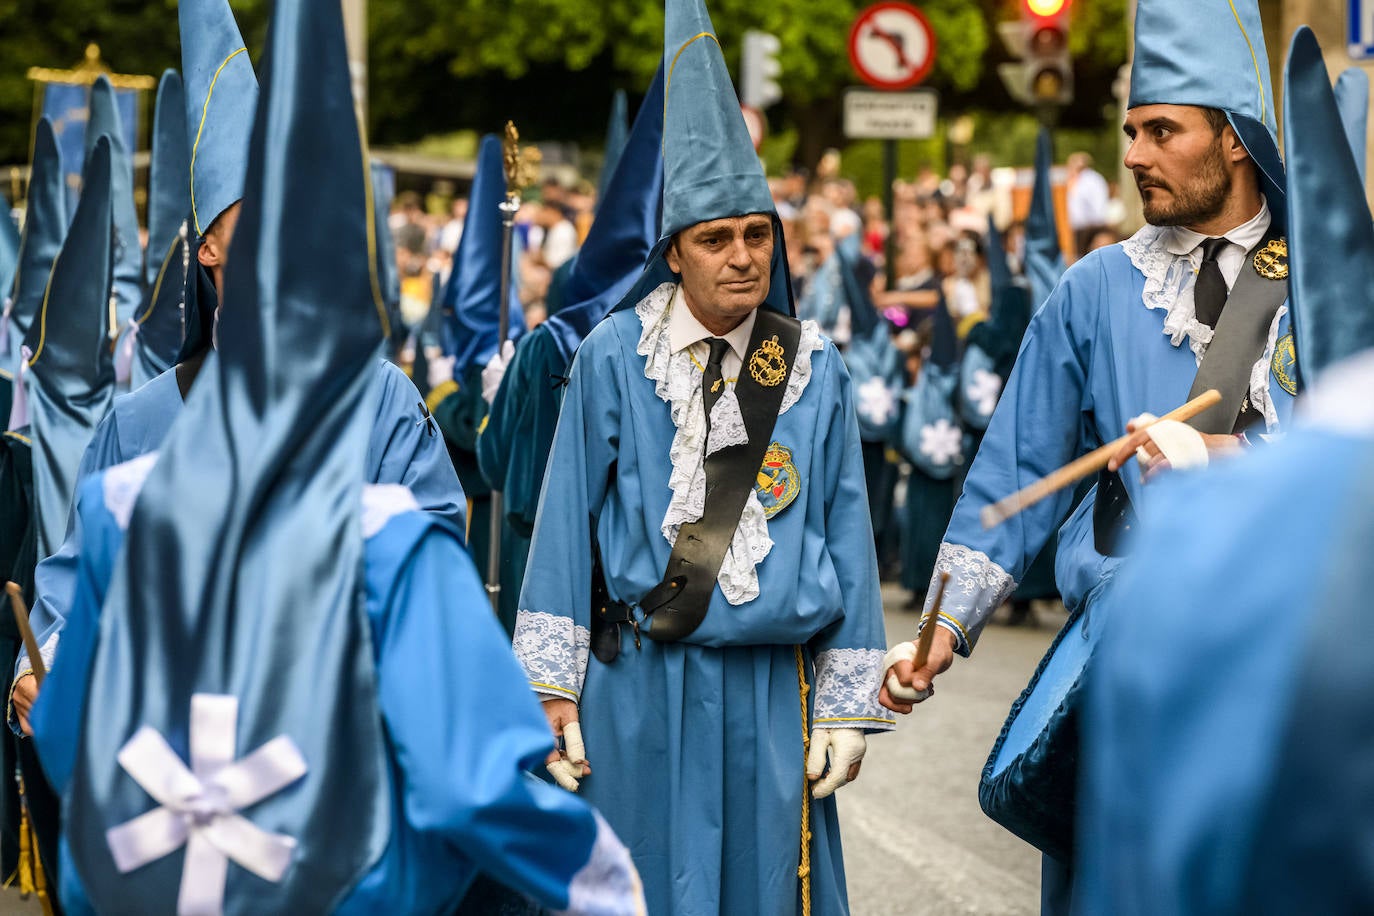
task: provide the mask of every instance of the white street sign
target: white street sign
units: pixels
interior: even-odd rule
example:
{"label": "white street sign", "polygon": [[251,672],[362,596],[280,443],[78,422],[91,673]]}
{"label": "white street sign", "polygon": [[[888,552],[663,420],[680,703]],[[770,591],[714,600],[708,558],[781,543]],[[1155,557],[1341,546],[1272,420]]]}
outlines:
{"label": "white street sign", "polygon": [[844,134],[849,139],[872,139],[913,140],[935,137],[938,95],[934,90],[920,90],[908,92],[891,92],[851,89],[846,92],[844,99]]}

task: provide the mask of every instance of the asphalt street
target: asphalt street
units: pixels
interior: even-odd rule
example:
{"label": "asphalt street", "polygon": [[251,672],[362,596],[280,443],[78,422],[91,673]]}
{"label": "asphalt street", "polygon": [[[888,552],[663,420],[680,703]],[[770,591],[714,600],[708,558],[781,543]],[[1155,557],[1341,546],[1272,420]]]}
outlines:
{"label": "asphalt street", "polygon": [[[900,721],[896,732],[871,738],[859,780],[837,793],[852,916],[948,916],[1039,913],[1040,854],[983,815],[976,798],[979,776],[1012,702],[1020,693],[1065,617],[1059,606],[1037,608],[1038,626],[1001,626],[1003,611],[986,629],[971,660],[959,659],[937,682],[937,694]],[[899,610],[904,597],[897,589],[884,589],[889,642],[913,636],[917,615]]]}

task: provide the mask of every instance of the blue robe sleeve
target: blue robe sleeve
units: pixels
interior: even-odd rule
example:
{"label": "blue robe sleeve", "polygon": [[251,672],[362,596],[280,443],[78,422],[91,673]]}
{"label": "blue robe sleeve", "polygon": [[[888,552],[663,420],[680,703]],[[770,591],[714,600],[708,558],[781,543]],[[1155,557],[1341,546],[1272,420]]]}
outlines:
{"label": "blue robe sleeve", "polygon": [[64,795],[74,767],[86,700],[86,684],[98,638],[100,615],[114,562],[123,538],[115,519],[104,507],[104,495],[100,477],[87,477],[78,490],[75,526],[87,532],[84,546],[76,556],[71,581],[72,593],[62,633],[61,653],[57,656],[41,689],[31,720],[44,770],[57,795]]}
{"label": "blue robe sleeve", "polygon": [[578,700],[586,671],[590,648],[591,526],[605,499],[610,475],[618,454],[621,417],[621,392],[629,385],[615,356],[621,344],[614,323],[605,321],[587,337],[574,360],[549,459],[518,611],[513,646],[536,693]]}
{"label": "blue robe sleeve", "polygon": [[[83,543],[82,518],[74,499],[70,512],[66,536],[58,551],[39,563],[35,570],[35,602],[30,614],[30,622],[46,663],[50,666],[75,593],[78,559]],[[111,411],[97,426],[91,442],[83,454],[77,477],[79,494],[81,484],[95,473],[126,460],[121,448],[117,412]],[[31,669],[26,649],[21,648],[15,667],[16,678]],[[17,728],[17,723],[11,714],[11,726]]]}
{"label": "blue robe sleeve", "polygon": [[850,377],[832,344],[828,344],[822,404],[836,404],[825,431],[825,540],[838,581],[844,609],[843,617],[814,636],[809,644],[815,660],[815,695],[813,705],[813,725],[818,728],[859,728],[872,732],[895,728],[893,715],[878,704],[885,634],[877,564],[865,481],[861,442]]}
{"label": "blue robe sleeve", "polygon": [[520,341],[490,410],[486,425],[479,437],[477,451],[481,471],[493,488],[502,490],[507,520],[517,532],[528,538],[533,529],[546,466],[558,419],[567,366],[552,334],[537,328]]}
{"label": "blue robe sleeve", "polygon": [[409,488],[422,509],[435,513],[451,522],[462,532],[466,527],[466,500],[437,425],[429,416],[419,392],[399,368],[379,359],[380,393],[367,456],[367,479],[369,483],[400,484]]}
{"label": "blue robe sleeve", "polygon": [[[628,854],[584,801],[527,775],[553,748],[551,731],[507,644],[505,634],[489,610],[475,569],[455,537],[432,528],[417,547],[390,596],[379,643],[379,700],[393,752],[403,775],[404,820],[418,830],[443,834],[487,875],[532,894],[548,907],[563,908],[584,891],[607,893],[609,888],[632,882]],[[467,606],[454,607],[454,599],[465,596]]]}
{"label": "blue robe sleeve", "polygon": [[1102,298],[1100,261],[1083,263],[1069,272],[1032,319],[1014,368],[969,473],[939,551],[931,586],[927,591],[925,614],[933,605],[939,573],[950,573],[938,622],[956,633],[959,654],[969,655],[990,615],[1009,595],[1066,515],[1074,493],[1066,489],[986,531],[980,520],[981,509],[1035,481],[1078,456],[1084,449],[1084,429],[1092,429],[1087,383],[1091,335],[1078,325],[1093,324],[1092,304]]}

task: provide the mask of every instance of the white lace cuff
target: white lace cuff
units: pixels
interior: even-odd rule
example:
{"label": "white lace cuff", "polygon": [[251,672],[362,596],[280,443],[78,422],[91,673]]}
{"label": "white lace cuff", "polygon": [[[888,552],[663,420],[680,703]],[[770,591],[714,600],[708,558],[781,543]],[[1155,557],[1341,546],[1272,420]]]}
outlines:
{"label": "white lace cuff", "polygon": [[594,812],[597,829],[594,845],[588,861],[574,876],[569,889],[569,905],[566,910],[558,911],[559,916],[586,916],[591,913],[600,916],[636,916],[647,912],[640,878],[627,849],[599,813]]}
{"label": "white lace cuff", "polygon": [[361,522],[364,539],[370,539],[380,532],[392,517],[406,512],[420,511],[420,507],[412,492],[407,486],[400,484],[367,484],[363,488]]}
{"label": "white lace cuff", "polygon": [[536,693],[578,701],[587,669],[590,646],[590,632],[588,628],[576,625],[571,617],[540,612],[518,610],[512,648]]}
{"label": "white lace cuff", "polygon": [[815,689],[812,726],[816,728],[849,728],[869,731],[895,729],[895,716],[880,705],[878,697],[883,672],[882,663],[885,652],[881,649],[831,649],[818,652],[815,658]]}
{"label": "white lace cuff", "polygon": [[994,612],[1014,591],[1017,583],[1009,573],[983,553],[961,545],[945,542],[940,545],[931,585],[927,592],[923,615],[930,612],[937,590],[939,573],[946,572],[950,575],[938,620],[958,637],[957,651],[965,657],[971,652],[983,627]]}

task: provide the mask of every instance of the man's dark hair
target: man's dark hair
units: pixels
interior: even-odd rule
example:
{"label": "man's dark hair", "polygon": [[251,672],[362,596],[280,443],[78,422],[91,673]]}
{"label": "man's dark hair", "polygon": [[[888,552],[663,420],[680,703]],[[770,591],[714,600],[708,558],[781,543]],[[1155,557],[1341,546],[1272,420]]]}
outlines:
{"label": "man's dark hair", "polygon": [[1202,110],[1205,117],[1215,136],[1219,136],[1229,123],[1228,117],[1224,111],[1220,109],[1211,107],[1203,107]]}

